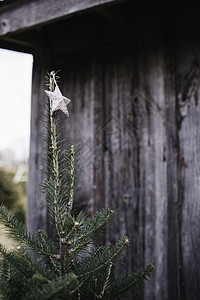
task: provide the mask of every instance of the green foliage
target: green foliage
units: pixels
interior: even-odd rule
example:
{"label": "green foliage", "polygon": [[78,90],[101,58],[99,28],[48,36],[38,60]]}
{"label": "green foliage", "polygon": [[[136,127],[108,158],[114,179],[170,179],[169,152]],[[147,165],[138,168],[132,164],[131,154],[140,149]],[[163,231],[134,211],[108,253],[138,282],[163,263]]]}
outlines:
{"label": "green foliage", "polygon": [[23,202],[19,197],[24,198],[26,194],[26,188],[25,183],[21,183],[15,184],[13,182],[14,173],[3,169],[0,169],[0,204],[3,204],[16,215],[18,219],[24,223],[25,221],[25,212]]}
{"label": "green foliage", "polygon": [[[0,278],[0,291],[2,300],[21,299],[33,300],[56,299],[120,299],[128,294],[127,292],[134,294],[138,293],[139,289],[150,276],[154,268],[152,264],[147,265],[140,270],[133,274],[128,274],[124,273],[116,282],[114,279],[114,265],[129,246],[129,241],[126,236],[122,237],[114,246],[109,243],[99,246],[96,241],[96,236],[104,230],[114,214],[113,210],[109,208],[105,208],[95,213],[93,217],[85,219],[83,213],[79,213],[76,217],[73,213],[73,204],[75,195],[77,179],[76,175],[77,165],[76,167],[77,155],[76,148],[73,144],[68,151],[62,150],[62,143],[60,143],[60,136],[57,132],[56,113],[52,113],[50,102],[47,124],[49,124],[46,138],[47,144],[47,178],[43,185],[43,190],[46,194],[48,210],[54,221],[57,232],[58,242],[54,242],[44,231],[40,230],[34,234],[30,232],[26,226],[17,220],[17,218],[8,212],[4,205],[0,205],[0,221],[9,235],[19,243],[19,247],[11,251],[7,251],[3,246],[0,246],[1,259]],[[53,91],[56,83],[54,78],[51,73],[50,78],[49,89]]]}
{"label": "green foliage", "polygon": [[1,203],[7,206],[8,209],[12,209],[16,200],[18,199],[18,195],[16,190],[15,187],[14,183],[12,183],[12,177],[10,176],[11,174],[7,172],[2,169],[0,169],[0,203]]}

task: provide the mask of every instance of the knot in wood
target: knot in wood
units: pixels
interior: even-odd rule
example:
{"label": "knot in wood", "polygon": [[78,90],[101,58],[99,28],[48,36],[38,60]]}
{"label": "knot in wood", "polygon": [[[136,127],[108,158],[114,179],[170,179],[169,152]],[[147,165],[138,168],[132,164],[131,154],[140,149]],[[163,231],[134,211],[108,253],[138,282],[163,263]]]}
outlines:
{"label": "knot in wood", "polygon": [[10,28],[9,23],[7,19],[3,19],[2,21],[1,19],[0,26],[0,35],[4,35],[4,34],[8,33],[8,32]]}

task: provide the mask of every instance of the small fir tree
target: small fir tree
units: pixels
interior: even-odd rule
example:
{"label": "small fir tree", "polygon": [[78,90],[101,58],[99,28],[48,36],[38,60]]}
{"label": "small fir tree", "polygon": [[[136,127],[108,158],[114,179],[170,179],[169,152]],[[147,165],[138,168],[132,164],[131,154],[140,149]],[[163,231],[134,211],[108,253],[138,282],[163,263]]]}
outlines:
{"label": "small fir tree", "polygon": [[71,101],[67,98],[63,97],[57,85],[55,72],[51,72],[48,78],[48,91],[45,91],[49,100],[48,120],[47,121],[48,133],[46,137],[47,147],[47,173],[43,188],[46,195],[48,210],[54,221],[57,233],[57,242],[53,241],[44,231],[40,230],[33,234],[28,230],[26,226],[19,222],[14,215],[10,215],[5,206],[1,205],[0,210],[0,220],[10,236],[15,238],[19,243],[19,247],[9,252],[0,244],[1,261],[0,272],[0,293],[2,299],[25,299],[29,300],[50,299],[122,299],[129,291],[133,294],[137,293],[140,287],[150,276],[154,268],[152,264],[147,265],[133,274],[124,273],[119,279],[113,281],[113,268],[116,261],[129,245],[129,238],[124,236],[114,245],[107,243],[102,246],[97,245],[95,238],[98,232],[104,229],[114,213],[113,209],[105,208],[96,212],[92,218],[85,219],[82,212],[75,216],[72,211],[76,191],[77,171],[76,163],[77,154],[75,145],[70,146],[69,151],[62,150],[62,145],[57,127],[57,110],[61,110],[68,116],[67,104]]}

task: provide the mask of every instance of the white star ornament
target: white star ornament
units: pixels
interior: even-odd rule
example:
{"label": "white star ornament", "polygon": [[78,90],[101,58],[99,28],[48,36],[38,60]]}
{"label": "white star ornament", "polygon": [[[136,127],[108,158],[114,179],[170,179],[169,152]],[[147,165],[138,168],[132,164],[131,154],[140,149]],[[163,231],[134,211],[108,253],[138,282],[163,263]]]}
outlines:
{"label": "white star ornament", "polygon": [[67,107],[67,106],[71,101],[71,100],[63,96],[59,88],[56,83],[55,90],[53,92],[45,90],[46,91],[44,91],[50,100],[51,105],[52,115],[55,111],[60,110],[64,112],[69,118],[69,113]]}

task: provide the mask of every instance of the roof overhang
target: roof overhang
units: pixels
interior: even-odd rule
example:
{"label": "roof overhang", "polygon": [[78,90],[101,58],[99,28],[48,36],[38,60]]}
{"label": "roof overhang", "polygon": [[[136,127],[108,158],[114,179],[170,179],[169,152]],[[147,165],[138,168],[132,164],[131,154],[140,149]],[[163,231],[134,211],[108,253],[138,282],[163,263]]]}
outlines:
{"label": "roof overhang", "polygon": [[142,2],[137,2],[130,0],[27,0],[5,0],[0,7],[0,47],[23,52],[35,53],[42,50],[50,52],[55,55],[93,47],[99,48],[104,44],[114,41],[116,41],[116,46],[126,40],[135,38],[135,43],[137,43],[137,39],[143,42],[146,35],[150,41],[158,36],[162,39],[167,38],[171,44],[173,39],[177,44],[180,37],[185,44],[186,36],[195,36],[199,41],[199,32],[200,24],[197,6],[186,3],[181,6],[177,3],[173,5],[173,10],[170,3],[160,4],[156,4],[150,3],[144,6]]}
{"label": "roof overhang", "polygon": [[[54,42],[64,37],[68,36],[68,41],[77,38],[80,36],[87,36],[83,42],[79,41],[81,45],[89,43],[87,41],[90,37],[93,25],[88,21],[84,22],[81,20],[89,20],[88,16],[92,14],[99,14],[105,18],[110,19],[116,23],[120,23],[122,18],[120,9],[113,13],[113,7],[118,7],[119,4],[131,3],[131,0],[57,0],[59,1],[51,0],[7,0],[4,4],[0,6],[0,47],[18,51],[34,53],[37,48],[38,50],[45,38],[46,43],[49,36],[54,36]],[[88,23],[87,29],[85,26],[84,23]],[[74,28],[79,28],[80,30],[74,30]],[[72,45],[73,41],[69,44]],[[62,31],[63,36],[61,36]]]}
{"label": "roof overhang", "polygon": [[21,1],[15,2],[15,5],[11,4],[6,5],[0,8],[0,37],[7,36],[16,33],[32,29],[50,23],[58,21],[64,19],[68,18],[76,14],[85,12],[116,3],[122,2],[122,0],[62,0],[54,1],[56,0],[44,0],[40,1],[36,0],[32,0],[28,1]]}

